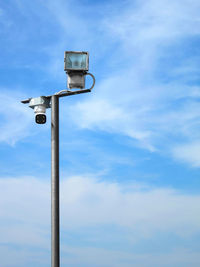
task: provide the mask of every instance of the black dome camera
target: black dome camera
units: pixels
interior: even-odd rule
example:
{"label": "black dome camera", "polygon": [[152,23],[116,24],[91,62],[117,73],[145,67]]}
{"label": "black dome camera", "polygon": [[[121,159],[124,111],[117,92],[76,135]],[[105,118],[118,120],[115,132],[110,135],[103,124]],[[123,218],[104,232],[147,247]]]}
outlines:
{"label": "black dome camera", "polygon": [[45,124],[46,122],[46,115],[44,114],[36,114],[35,117],[35,122],[39,124]]}

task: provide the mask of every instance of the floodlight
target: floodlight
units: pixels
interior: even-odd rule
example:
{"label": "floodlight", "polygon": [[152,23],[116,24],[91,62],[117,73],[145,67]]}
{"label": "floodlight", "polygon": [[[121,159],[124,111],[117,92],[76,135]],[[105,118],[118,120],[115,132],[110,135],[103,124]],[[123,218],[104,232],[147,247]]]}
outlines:
{"label": "floodlight", "polygon": [[88,73],[89,67],[89,54],[88,52],[66,51],[64,53],[64,70],[66,73],[68,77],[67,86],[69,89],[75,89],[79,88],[80,89],[84,89],[85,87],[85,77],[86,75],[90,75],[93,79],[93,84],[90,89],[91,90],[94,86],[95,82],[95,78],[92,74]]}
{"label": "floodlight", "polygon": [[69,51],[65,51],[64,58],[64,70],[67,72],[76,71],[87,72],[89,68],[89,56],[88,52],[79,52]]}

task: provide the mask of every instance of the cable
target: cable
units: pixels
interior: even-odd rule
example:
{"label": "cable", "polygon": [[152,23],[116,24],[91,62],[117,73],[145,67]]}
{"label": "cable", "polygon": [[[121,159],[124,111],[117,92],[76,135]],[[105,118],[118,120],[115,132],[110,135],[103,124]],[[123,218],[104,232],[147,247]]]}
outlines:
{"label": "cable", "polygon": [[93,79],[93,83],[90,89],[89,87],[89,90],[92,90],[95,84],[95,79],[94,75],[90,73],[86,73],[85,75],[88,75],[92,77]]}

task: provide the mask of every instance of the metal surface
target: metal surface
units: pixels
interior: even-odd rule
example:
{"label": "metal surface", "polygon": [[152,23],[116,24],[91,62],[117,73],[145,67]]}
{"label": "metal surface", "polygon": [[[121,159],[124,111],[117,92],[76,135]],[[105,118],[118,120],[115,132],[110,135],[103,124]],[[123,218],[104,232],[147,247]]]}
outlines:
{"label": "metal surface", "polygon": [[51,259],[51,267],[59,267],[60,265],[60,232],[59,227],[60,229],[59,220],[59,99],[58,95],[53,95],[51,98],[51,252],[52,250]]}
{"label": "metal surface", "polygon": [[39,96],[41,97],[31,98],[31,99],[29,103],[29,107],[34,109],[35,107],[41,105],[45,106],[45,108],[50,108],[50,99],[45,97],[46,96]]}
{"label": "metal surface", "polygon": [[77,72],[72,72],[68,73],[67,86],[67,87],[71,89],[74,88],[78,88],[82,89],[85,88],[85,76],[83,72],[79,72],[75,71]]}
{"label": "metal surface", "polygon": [[[82,90],[78,90],[74,91],[64,90],[62,90],[66,92],[64,93],[58,93],[55,95],[59,95],[57,96],[61,97],[74,95],[81,94],[91,92],[91,89],[84,89]],[[28,104],[31,100],[33,98],[27,98],[29,99],[22,100],[21,103],[26,104]],[[49,99],[53,96],[51,95],[47,96],[44,96],[48,99],[49,97]]]}

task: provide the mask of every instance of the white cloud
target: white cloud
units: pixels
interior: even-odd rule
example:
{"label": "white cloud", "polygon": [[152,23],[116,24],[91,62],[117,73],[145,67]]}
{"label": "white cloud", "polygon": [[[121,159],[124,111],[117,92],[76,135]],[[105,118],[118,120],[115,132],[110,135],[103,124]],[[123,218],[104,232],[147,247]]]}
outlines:
{"label": "white cloud", "polygon": [[136,233],[143,237],[155,234],[158,231],[171,231],[181,236],[193,234],[199,231],[199,217],[196,213],[200,199],[200,196],[192,196],[181,194],[175,190],[162,188],[156,189],[131,186],[126,187],[116,183],[102,182],[95,179],[80,177],[74,177],[63,181],[61,188],[62,193],[63,217],[66,224],[65,227],[77,227],[86,226],[94,224],[115,224],[121,227],[132,229]]}
{"label": "white cloud", "polygon": [[200,263],[199,252],[193,252],[188,249],[181,248],[170,251],[172,252],[158,253],[137,253],[133,251],[128,253],[123,251],[114,250],[110,251],[103,249],[90,247],[84,248],[76,248],[64,247],[63,252],[67,254],[70,252],[71,256],[70,258],[64,255],[62,262],[66,265],[75,266],[83,266],[83,262],[87,266],[100,266],[127,267],[137,266],[144,267],[149,267],[172,266],[176,267],[181,266],[191,266],[198,267]]}
{"label": "white cloud", "polygon": [[[27,267],[25,266],[33,267],[37,266],[39,267],[48,266],[51,264],[50,261],[50,250],[48,253],[40,249],[41,250],[30,250],[29,246],[24,246],[22,250],[18,243],[18,245],[17,250],[14,246],[12,247],[7,244],[0,244],[1,265],[7,267],[13,267],[20,266]],[[29,233],[31,232],[27,233],[27,237],[31,234]],[[30,231],[32,230],[31,228]]]}
{"label": "white cloud", "polygon": [[[105,234],[101,227],[112,226],[109,232],[112,236],[112,228],[116,226],[118,230],[113,232],[120,245],[120,232],[126,231],[125,239],[127,244],[137,245],[145,240],[154,240],[158,234],[172,235],[180,237],[185,242],[192,237],[199,234],[200,217],[198,211],[200,203],[200,196],[185,194],[172,189],[162,188],[152,188],[147,185],[133,184],[121,184],[102,181],[98,179],[86,176],[75,176],[61,181],[61,222],[62,232],[78,233],[81,234],[87,229],[87,238],[96,239],[91,229],[97,229],[96,234],[100,231],[101,235]],[[41,180],[30,177],[21,177],[16,178],[0,178],[0,230],[1,242],[3,249],[10,245],[25,246],[27,251],[29,247],[41,248],[45,251],[49,251],[50,243],[50,180]],[[135,261],[144,265],[147,264],[145,251],[139,253],[133,254],[128,251],[116,251],[111,245],[110,249],[102,248],[96,249],[92,248],[87,245],[83,248],[76,247],[72,245],[65,246],[68,242],[63,235],[62,242],[62,251],[68,251],[70,257],[64,257],[64,261],[77,264],[82,260],[82,264],[98,266],[99,260],[103,265],[116,266],[114,262],[128,262],[123,266],[128,266]],[[166,266],[176,265],[180,260],[185,265],[194,254],[194,261],[195,262],[200,260],[193,250],[186,249],[186,254],[184,258],[180,258],[181,252],[175,253],[173,245],[171,251],[165,252],[151,253],[150,262],[158,264],[170,255],[173,257],[166,262]],[[95,257],[88,260],[87,253],[94,253]],[[110,265],[109,257],[113,255],[114,259]],[[183,252],[183,246],[179,248]],[[105,255],[103,262],[102,255]],[[4,259],[6,267],[6,259]]]}
{"label": "white cloud", "polygon": [[30,122],[32,122],[31,113],[19,102],[22,100],[22,96],[19,93],[18,95],[10,91],[5,91],[0,94],[0,114],[1,118],[0,127],[0,142],[6,142],[10,144],[15,144],[15,142],[21,139],[26,136],[30,133]]}
{"label": "white cloud", "polygon": [[[162,1],[154,0],[148,1],[139,1],[135,4],[130,1],[122,9],[119,17],[119,11],[116,12],[116,16],[112,17],[108,17],[106,21],[108,21],[108,26],[110,25],[112,31],[124,38],[132,39],[134,41],[131,37],[135,36],[135,40],[146,40],[157,39],[155,40],[172,38],[187,34],[191,35],[196,34],[200,32],[198,28],[193,27],[200,23],[198,9],[200,5],[198,0],[188,1],[190,0],[185,0],[181,1],[177,0],[170,2],[167,0]],[[177,12],[178,9],[181,12]]]}
{"label": "white cloud", "polygon": [[172,155],[177,159],[188,164],[189,164],[194,167],[200,167],[200,142],[192,142],[190,143],[181,145],[177,145],[172,151]]}

